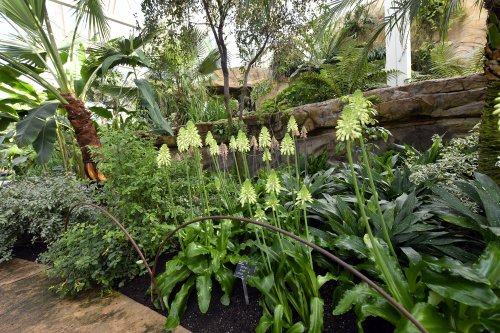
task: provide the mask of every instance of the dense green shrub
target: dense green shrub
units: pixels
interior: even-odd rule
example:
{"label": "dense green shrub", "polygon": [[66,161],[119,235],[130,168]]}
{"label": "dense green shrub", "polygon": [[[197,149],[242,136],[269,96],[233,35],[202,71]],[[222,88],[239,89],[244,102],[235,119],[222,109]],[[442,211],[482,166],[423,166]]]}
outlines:
{"label": "dense green shrub", "polygon": [[142,265],[137,263],[138,257],[122,232],[116,227],[106,221],[101,221],[96,223],[79,223],[73,226],[59,239],[51,245],[48,251],[41,256],[41,261],[49,265],[47,272],[48,276],[61,281],[52,288],[61,295],[73,295],[79,292],[87,290],[98,284],[104,291],[117,283],[122,282],[141,273]]}
{"label": "dense green shrub", "polygon": [[[178,161],[168,170],[159,167],[156,160],[157,150],[151,140],[139,137],[136,132],[127,129],[119,131],[110,130],[102,133],[103,146],[99,151],[99,168],[107,177],[96,199],[121,221],[148,259],[152,260],[162,237],[176,225],[176,220],[184,216],[187,205],[187,185],[184,178],[179,176],[184,168],[186,161]],[[103,217],[98,221],[79,224],[71,227],[63,237],[49,247],[43,261],[51,266],[49,275],[62,281],[53,288],[62,294],[74,294],[96,285],[107,289],[145,272],[142,266],[136,263],[139,258],[121,230]],[[168,181],[173,192],[173,202],[168,199]]]}
{"label": "dense green shrub", "polygon": [[[39,176],[20,179],[0,188],[0,245],[0,263],[11,258],[13,245],[22,234],[27,233],[32,237],[32,241],[39,240],[50,243],[57,239],[62,232],[66,215],[70,207],[75,203],[81,201],[88,201],[89,194],[83,183],[70,176]],[[87,210],[77,209],[72,216],[72,221],[81,221],[90,218]]]}

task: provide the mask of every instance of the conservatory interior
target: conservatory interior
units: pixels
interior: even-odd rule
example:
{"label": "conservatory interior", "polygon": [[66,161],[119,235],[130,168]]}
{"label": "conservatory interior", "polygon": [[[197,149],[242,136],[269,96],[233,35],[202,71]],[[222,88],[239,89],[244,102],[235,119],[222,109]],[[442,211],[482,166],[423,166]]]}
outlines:
{"label": "conservatory interior", "polygon": [[183,0],[0,0],[0,321],[0,333],[173,332],[177,333],[316,332],[367,333],[500,333],[500,2],[495,0]]}

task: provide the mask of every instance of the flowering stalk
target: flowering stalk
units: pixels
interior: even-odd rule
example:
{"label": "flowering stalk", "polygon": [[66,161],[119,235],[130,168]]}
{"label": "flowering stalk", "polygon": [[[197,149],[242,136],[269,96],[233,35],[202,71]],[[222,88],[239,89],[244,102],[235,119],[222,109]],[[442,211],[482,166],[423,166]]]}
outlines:
{"label": "flowering stalk", "polygon": [[402,302],[405,307],[412,303],[409,299],[409,295],[402,290],[398,289],[388,266],[381,254],[378,246],[376,242],[365,211],[365,204],[364,197],[361,195],[357,181],[352,155],[351,147],[352,143],[351,140],[347,140],[347,155],[356,196],[358,201],[358,206],[368,234],[373,250],[376,264],[379,266],[382,273],[389,288],[398,301]]}
{"label": "flowering stalk", "polygon": [[[172,161],[170,152],[168,146],[165,144],[163,144],[160,149],[156,160],[159,167],[165,170],[166,179],[168,195],[169,202],[173,205],[174,203],[173,196],[170,183],[170,179],[169,168]],[[182,250],[184,250],[184,244],[181,239],[181,235],[178,235],[178,239]],[[175,225],[178,225],[177,214],[172,216],[174,217]]]}
{"label": "flowering stalk", "polygon": [[250,175],[246,155],[250,150],[250,143],[246,135],[243,131],[239,130],[236,140],[236,144],[237,152],[238,150],[241,154],[242,159],[246,178],[250,178]]}
{"label": "flowering stalk", "polygon": [[239,170],[240,168],[238,164],[236,156],[237,146],[236,140],[234,136],[231,136],[229,144],[229,147],[232,153],[234,162],[236,169],[239,182],[240,186],[242,186],[242,179]]}
{"label": "flowering stalk", "polygon": [[363,158],[367,172],[370,186],[375,203],[382,228],[383,234],[386,242],[393,256],[397,259],[397,256],[393,247],[383,215],[379,201],[378,192],[375,186],[368,155],[365,146],[363,136],[360,139],[360,144],[362,152]]}
{"label": "flowering stalk", "polygon": [[[243,208],[246,204],[249,211],[250,217],[254,217],[253,216],[251,205],[257,203],[257,195],[249,179],[247,178],[241,187],[239,195],[239,200]],[[267,252],[267,244],[265,244],[265,237],[263,233],[263,243],[261,242],[257,231],[254,229],[255,234],[258,242],[259,243],[259,247],[264,258],[266,258],[268,271],[271,272],[271,266],[269,256]],[[262,244],[264,244],[266,248],[265,255],[263,249]]]}
{"label": "flowering stalk", "polygon": [[[281,143],[280,150],[282,155],[286,156],[288,173],[290,178],[292,177],[290,158],[291,155],[296,155],[295,145],[294,141],[288,132],[287,132],[283,138]],[[299,214],[294,207],[294,214],[296,226],[297,230],[300,230],[299,218]],[[292,189],[292,198],[294,202],[295,202],[299,184],[297,184],[297,188]],[[296,174],[298,174],[297,163],[295,166],[296,170]],[[296,182],[299,182],[298,177]]]}
{"label": "flowering stalk", "polygon": [[[282,188],[277,174],[273,169],[269,174],[265,185],[265,189],[266,193],[270,195],[266,203],[267,207],[272,209],[273,218],[275,225],[281,228],[281,225],[277,215],[276,210],[279,205],[279,201],[277,197],[283,188]],[[280,233],[278,235],[280,246],[283,253],[283,247]]]}
{"label": "flowering stalk", "polygon": [[[302,209],[303,213],[304,220],[305,226],[306,238],[309,242],[310,241],[307,217],[307,204],[313,202],[312,197],[309,191],[305,185],[304,184],[299,192],[298,192],[296,201],[296,205],[300,207]],[[311,266],[313,269],[313,265],[311,251],[312,250],[308,249],[308,254]]]}

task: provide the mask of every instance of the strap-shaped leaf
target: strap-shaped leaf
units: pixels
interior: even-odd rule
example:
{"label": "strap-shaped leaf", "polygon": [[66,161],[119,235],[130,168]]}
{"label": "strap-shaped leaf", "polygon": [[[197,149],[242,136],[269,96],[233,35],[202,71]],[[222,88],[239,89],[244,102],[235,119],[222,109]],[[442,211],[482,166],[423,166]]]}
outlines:
{"label": "strap-shaped leaf", "polygon": [[283,316],[284,312],[283,309],[283,305],[279,304],[274,308],[273,325],[272,332],[275,333],[281,333],[283,328]]}
{"label": "strap-shaped leaf", "polygon": [[[416,303],[410,313],[430,332],[452,332],[453,329],[435,307],[427,303]],[[420,331],[409,321],[405,317],[399,321],[395,333],[416,333]]]}
{"label": "strap-shaped leaf", "polygon": [[49,118],[45,123],[37,138],[33,143],[33,147],[37,154],[35,161],[40,164],[45,164],[50,160],[52,153],[54,149],[54,145],[57,137],[56,131],[57,129],[56,124],[56,120],[53,118]]}
{"label": "strap-shaped leaf", "polygon": [[191,276],[183,285],[180,290],[176,295],[174,300],[171,305],[165,328],[168,331],[172,330],[180,324],[180,318],[183,314],[186,308],[189,295],[191,291],[194,286],[195,280],[195,276]]}
{"label": "strap-shaped leaf", "polygon": [[197,277],[196,280],[196,284],[198,304],[201,313],[206,313],[209,307],[211,299],[212,284],[211,275],[209,274],[205,274]]}
{"label": "strap-shaped leaf", "polygon": [[16,124],[16,133],[15,140],[18,146],[23,147],[28,145],[34,142],[38,136],[45,125],[46,119],[53,116],[58,108],[59,102],[48,102],[50,103],[43,104],[29,111],[28,115],[24,119],[20,121]]}
{"label": "strap-shaped leaf", "polygon": [[422,276],[422,280],[427,286],[429,288],[444,298],[448,298],[463,304],[486,309],[491,307],[498,303],[499,299],[488,285],[467,280],[463,278],[441,273],[436,273],[430,270],[424,270]]}
{"label": "strap-shaped leaf", "polygon": [[170,125],[165,119],[161,113],[159,106],[156,101],[154,95],[153,90],[148,81],[143,79],[136,79],[135,83],[141,92],[143,102],[146,106],[149,112],[151,118],[155,125],[159,127],[162,130],[170,134],[174,134]]}
{"label": "strap-shaped leaf", "polygon": [[324,303],[322,299],[318,297],[313,297],[310,302],[310,309],[309,332],[312,333],[318,333],[322,332],[323,328],[323,321]]}

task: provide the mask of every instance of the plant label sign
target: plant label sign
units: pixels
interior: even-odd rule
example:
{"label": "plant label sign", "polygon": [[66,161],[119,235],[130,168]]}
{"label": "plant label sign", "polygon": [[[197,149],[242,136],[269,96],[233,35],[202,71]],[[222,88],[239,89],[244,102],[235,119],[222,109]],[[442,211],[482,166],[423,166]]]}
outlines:
{"label": "plant label sign", "polygon": [[251,276],[254,274],[256,267],[257,266],[253,265],[250,267],[249,267],[247,262],[239,262],[237,265],[234,275],[234,276],[243,280],[245,280],[247,276]]}
{"label": "plant label sign", "polygon": [[239,262],[237,265],[234,275],[236,277],[241,279],[242,281],[245,299],[247,305],[249,304],[248,291],[247,292],[246,280],[247,276],[252,276],[254,273],[256,269],[256,265],[249,266],[247,262]]}

